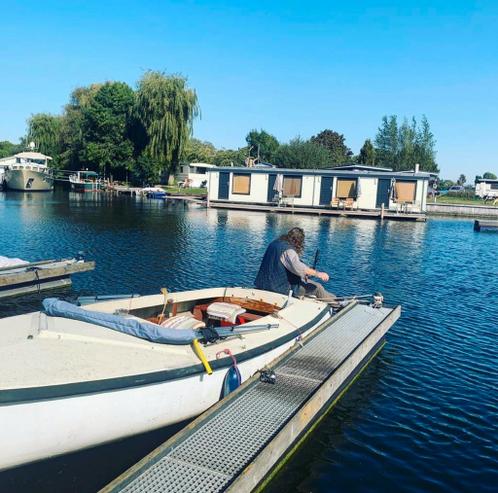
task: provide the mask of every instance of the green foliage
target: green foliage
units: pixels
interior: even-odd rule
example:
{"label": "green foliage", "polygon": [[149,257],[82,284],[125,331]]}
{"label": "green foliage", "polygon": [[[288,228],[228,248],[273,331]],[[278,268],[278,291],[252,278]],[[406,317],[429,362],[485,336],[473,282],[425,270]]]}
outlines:
{"label": "green foliage", "polygon": [[453,181],[448,179],[441,179],[439,183],[439,189],[442,190],[448,190],[448,189],[457,184]]}
{"label": "green foliage", "polygon": [[497,177],[494,173],[490,172],[485,172],[483,175],[483,179],[489,179],[496,180],[497,178]]}
{"label": "green foliage", "polygon": [[82,109],[82,134],[83,148],[80,154],[80,160],[88,167],[99,171],[104,174],[111,174],[115,177],[122,179],[126,176],[126,171],[132,169],[133,145],[129,137],[128,118],[132,111],[134,103],[134,92],[127,84],[120,82],[107,82],[100,87]]}
{"label": "green foliage", "polygon": [[250,156],[254,157],[258,157],[258,151],[261,162],[272,162],[279,147],[279,142],[274,136],[268,133],[263,129],[259,131],[253,128],[246,137],[246,141],[250,152]]}
{"label": "green foliage", "polygon": [[328,150],[330,158],[328,166],[344,164],[350,162],[353,155],[352,151],[345,143],[345,137],[337,132],[327,129],[314,136],[309,140],[313,143],[323,147]]}
{"label": "green foliage", "polygon": [[169,76],[161,72],[153,71],[147,71],[139,82],[136,94],[135,113],[145,130],[147,137],[146,155],[159,162],[172,173],[176,170],[183,152],[185,145],[192,133],[192,126],[194,118],[199,115],[199,109],[197,96],[194,90],[188,88],[186,78],[179,76]]}
{"label": "green foliage", "polygon": [[461,174],[458,179],[457,182],[457,184],[463,186],[466,182],[466,176],[463,174]]}
{"label": "green foliage", "polygon": [[357,161],[360,164],[374,166],[376,161],[376,152],[374,147],[370,139],[366,139],[360,151]]}
{"label": "green foliage", "polygon": [[23,146],[19,144],[15,144],[8,141],[0,141],[0,158],[8,157],[18,153],[22,151],[23,150]]}
{"label": "green foliage", "polygon": [[248,150],[247,148],[240,148],[236,150],[224,149],[218,150],[214,158],[213,164],[220,166],[242,166],[245,164],[245,160],[247,156]]}
{"label": "green foliage", "polygon": [[78,170],[82,168],[83,164],[80,158],[84,155],[83,126],[84,116],[83,112],[91,102],[102,85],[103,84],[94,84],[87,87],[76,88],[71,94],[69,103],[65,106],[62,120],[61,131],[61,145],[62,149],[60,157],[61,166],[65,169]]}
{"label": "green foliage", "polygon": [[37,150],[38,151],[54,158],[53,167],[59,167],[60,163],[59,159],[61,148],[61,133],[62,117],[44,113],[39,113],[31,116],[28,121],[28,125],[27,142],[34,142]]}
{"label": "green foliage", "polygon": [[160,181],[162,169],[161,163],[152,159],[144,155],[142,155],[137,158],[131,171],[131,179],[133,183],[138,184],[142,186],[153,185]]}
{"label": "green foliage", "polygon": [[198,162],[208,163],[212,164],[215,159],[217,151],[215,147],[212,143],[204,141],[199,140],[195,138],[190,138],[185,145],[183,156],[183,161],[187,163]]}
{"label": "green foliage", "polygon": [[409,124],[406,118],[399,127],[396,115],[392,115],[383,117],[381,126],[378,130],[375,140],[376,149],[376,165],[384,167],[389,167],[396,171],[401,170],[409,170],[414,169],[415,164],[419,164],[422,171],[438,173],[438,168],[435,159],[435,139],[433,133],[431,132],[429,122],[425,116],[423,116],[419,125],[414,117]]}
{"label": "green foliage", "polygon": [[289,168],[322,168],[331,166],[331,154],[326,148],[311,141],[303,141],[299,137],[292,140],[287,144],[281,145],[276,153],[275,159],[275,163],[278,167]]}
{"label": "green foliage", "polygon": [[383,167],[390,167],[393,169],[399,169],[399,149],[400,151],[398,128],[397,117],[393,115],[389,117],[385,116],[383,117],[381,126],[378,130],[375,140],[376,152],[377,160],[376,165]]}

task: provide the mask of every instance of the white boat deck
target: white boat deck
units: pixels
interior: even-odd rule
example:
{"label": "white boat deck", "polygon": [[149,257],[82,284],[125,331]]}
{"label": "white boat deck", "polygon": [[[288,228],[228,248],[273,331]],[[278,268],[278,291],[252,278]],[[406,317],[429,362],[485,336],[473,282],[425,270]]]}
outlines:
{"label": "white boat deck", "polygon": [[[50,317],[40,312],[0,319],[0,373],[2,377],[2,390],[84,382],[143,374],[198,365],[200,361],[189,345],[182,346],[153,343],[103,327],[79,321],[57,317]],[[233,338],[205,347],[204,351],[209,361],[215,361],[217,352],[228,347],[234,355],[273,341],[294,331],[320,314],[324,309],[324,303],[311,300],[293,300],[293,304],[277,313],[279,318],[271,315],[247,324],[278,323],[278,328],[248,334],[241,338]],[[164,298],[161,294],[132,299],[112,301],[85,306],[85,309],[113,313],[118,309],[135,309],[149,306],[162,305]],[[177,302],[184,300],[223,296],[243,296],[254,295],[254,299],[259,299],[258,291],[239,288],[217,288],[168,295]],[[287,297],[270,293],[272,302],[282,306]],[[267,301],[269,293],[264,293]]]}

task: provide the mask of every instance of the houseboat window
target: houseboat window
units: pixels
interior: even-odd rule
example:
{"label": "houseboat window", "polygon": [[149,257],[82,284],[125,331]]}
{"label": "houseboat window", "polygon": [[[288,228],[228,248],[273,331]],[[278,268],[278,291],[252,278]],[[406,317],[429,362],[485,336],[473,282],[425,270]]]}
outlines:
{"label": "houseboat window", "polygon": [[337,187],[336,198],[356,198],[356,180],[346,179],[337,179]]}
{"label": "houseboat window", "polygon": [[242,174],[235,173],[233,174],[232,189],[232,194],[250,195],[251,175],[246,173]]}
{"label": "houseboat window", "polygon": [[283,197],[301,197],[302,187],[302,176],[283,176]]}
{"label": "houseboat window", "polygon": [[493,182],[491,183],[490,184],[490,188],[493,190],[498,190],[498,183],[494,182]]}
{"label": "houseboat window", "polygon": [[396,199],[397,202],[401,202],[412,203],[415,201],[416,182],[412,181],[408,182],[409,181],[396,181],[395,185]]}
{"label": "houseboat window", "polygon": [[194,167],[192,171],[193,173],[198,174],[206,174],[206,168],[198,167]]}

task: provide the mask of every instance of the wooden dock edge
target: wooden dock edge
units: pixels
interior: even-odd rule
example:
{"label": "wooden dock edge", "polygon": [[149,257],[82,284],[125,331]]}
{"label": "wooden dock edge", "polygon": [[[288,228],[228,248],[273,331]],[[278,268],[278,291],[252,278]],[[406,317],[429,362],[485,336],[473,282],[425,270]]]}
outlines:
{"label": "wooden dock edge", "polygon": [[234,480],[225,491],[232,493],[247,493],[259,490],[264,487],[266,477],[271,480],[271,472],[281,461],[285,461],[293,452],[306,437],[306,431],[323,415],[322,410],[331,406],[330,401],[339,399],[341,394],[347,388],[348,378],[364,368],[372,357],[372,352],[383,339],[389,329],[399,317],[401,312],[401,307],[397,306],[377,327],[322,384],[316,392],[272,440],[256,457]]}
{"label": "wooden dock edge", "polygon": [[95,261],[86,261],[84,262],[78,262],[59,267],[49,268],[44,269],[35,267],[28,271],[0,275],[0,299],[3,298],[48,290],[62,288],[71,285],[71,275],[88,271],[95,269]]}
{"label": "wooden dock edge", "polygon": [[259,204],[253,204],[229,202],[215,201],[210,200],[208,207],[218,209],[241,210],[259,212],[263,212],[281,214],[290,214],[313,215],[329,217],[345,217],[382,220],[386,219],[404,221],[427,222],[427,213],[399,213],[391,211],[351,209],[330,209],[319,207],[289,206],[285,207],[272,206]]}

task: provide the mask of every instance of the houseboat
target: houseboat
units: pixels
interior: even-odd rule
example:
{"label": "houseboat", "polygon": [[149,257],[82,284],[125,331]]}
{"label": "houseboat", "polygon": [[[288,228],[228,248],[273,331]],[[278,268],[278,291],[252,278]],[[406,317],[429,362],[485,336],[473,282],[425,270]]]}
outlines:
{"label": "houseboat", "polygon": [[81,170],[69,176],[69,180],[71,188],[71,191],[78,192],[95,192],[103,189],[103,182],[97,173],[93,171],[85,170]]}
{"label": "houseboat", "polygon": [[41,153],[32,151],[25,151],[17,154],[9,158],[4,159],[2,165],[4,172],[3,180],[6,188],[19,191],[48,191],[52,190],[54,181],[52,171],[48,166],[48,163],[52,158]]}
{"label": "houseboat", "polygon": [[475,196],[485,199],[493,199],[498,198],[498,179],[477,179],[475,183]]}
{"label": "houseboat", "polygon": [[206,163],[191,163],[189,164],[185,164],[180,167],[180,171],[175,177],[176,182],[182,185],[186,188],[192,187],[199,188],[207,185],[208,180],[207,175],[208,170],[216,167],[215,165]]}
{"label": "houseboat", "polygon": [[418,167],[412,171],[396,172],[390,169],[358,165],[349,165],[325,169],[293,169],[250,167],[246,168],[225,167],[209,168],[208,173],[208,195],[209,205],[226,207],[230,204],[235,208],[276,209],[290,206],[297,212],[305,210],[320,213],[335,212],[342,214],[373,216],[382,214],[402,214],[420,217],[425,215],[426,203],[430,174],[419,171]]}

